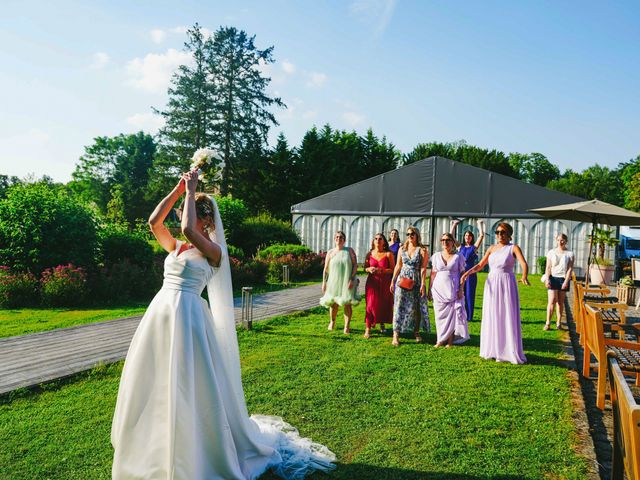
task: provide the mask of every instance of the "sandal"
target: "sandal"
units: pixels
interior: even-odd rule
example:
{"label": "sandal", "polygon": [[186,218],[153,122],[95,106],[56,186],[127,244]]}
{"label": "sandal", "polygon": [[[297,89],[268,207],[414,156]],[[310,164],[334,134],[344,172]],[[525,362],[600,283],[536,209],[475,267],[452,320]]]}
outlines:
{"label": "sandal", "polygon": [[335,321],[330,321],[330,322],[327,329],[330,331],[333,331],[335,328]]}
{"label": "sandal", "polygon": [[365,332],[363,336],[365,339],[369,339],[370,337],[370,332],[367,328],[367,330],[365,330]]}
{"label": "sandal", "polygon": [[556,324],[556,328],[557,330],[561,330],[562,329],[561,322],[557,322]]}
{"label": "sandal", "polygon": [[350,334],[350,329],[349,327],[345,327],[344,330],[344,334]]}
{"label": "sandal", "polygon": [[550,323],[548,322],[546,322],[543,328],[543,330],[547,331],[550,330]]}

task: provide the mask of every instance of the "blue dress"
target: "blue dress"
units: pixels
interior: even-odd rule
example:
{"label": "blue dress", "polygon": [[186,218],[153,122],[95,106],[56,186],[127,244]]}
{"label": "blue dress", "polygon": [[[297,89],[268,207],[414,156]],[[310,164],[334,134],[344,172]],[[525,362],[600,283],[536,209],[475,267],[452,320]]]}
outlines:
{"label": "blue dress", "polygon": [[394,262],[397,263],[397,259],[398,253],[401,243],[402,242],[395,242],[397,243],[389,244],[389,248],[392,253],[394,257]]}
{"label": "blue dress", "polygon": [[[473,317],[475,302],[475,298],[477,283],[477,274],[471,274],[468,278],[465,284],[465,289],[464,293],[465,301],[465,308],[468,321],[472,321]],[[465,271],[467,271],[477,264],[478,258],[475,245],[469,246],[461,246],[459,252],[465,258]]]}

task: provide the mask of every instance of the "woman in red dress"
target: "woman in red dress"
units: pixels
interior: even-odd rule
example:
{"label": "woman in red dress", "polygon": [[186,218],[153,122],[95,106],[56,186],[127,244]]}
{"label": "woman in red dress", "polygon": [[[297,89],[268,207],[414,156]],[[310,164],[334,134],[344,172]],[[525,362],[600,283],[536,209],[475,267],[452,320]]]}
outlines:
{"label": "woman in red dress", "polygon": [[365,329],[364,338],[369,338],[371,330],[376,324],[380,324],[380,330],[382,334],[386,333],[385,324],[392,324],[393,297],[390,291],[390,284],[395,265],[394,257],[386,238],[382,233],[377,233],[373,239],[370,250],[365,259],[365,271],[369,273],[365,286],[366,302]]}

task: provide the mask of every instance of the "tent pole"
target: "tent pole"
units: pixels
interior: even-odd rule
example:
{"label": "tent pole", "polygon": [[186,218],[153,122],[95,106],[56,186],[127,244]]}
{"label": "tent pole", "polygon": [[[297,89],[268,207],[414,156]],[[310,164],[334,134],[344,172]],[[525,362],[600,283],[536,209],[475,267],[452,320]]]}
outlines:
{"label": "tent pole", "polygon": [[434,246],[435,234],[435,218],[433,214],[433,212],[431,216],[430,227],[430,243],[429,247],[430,249],[430,255],[434,254],[436,250]]}

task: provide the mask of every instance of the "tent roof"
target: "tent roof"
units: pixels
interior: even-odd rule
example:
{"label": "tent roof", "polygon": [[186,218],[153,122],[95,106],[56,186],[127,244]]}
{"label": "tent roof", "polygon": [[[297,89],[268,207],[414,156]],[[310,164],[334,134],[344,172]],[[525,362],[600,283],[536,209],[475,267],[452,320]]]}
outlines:
{"label": "tent roof", "polygon": [[530,209],[581,201],[585,199],[531,184],[503,175],[441,157],[433,156],[339,189],[292,206],[291,211],[296,214],[323,214],[405,216],[454,216],[508,218],[541,218],[537,214],[529,212]]}

